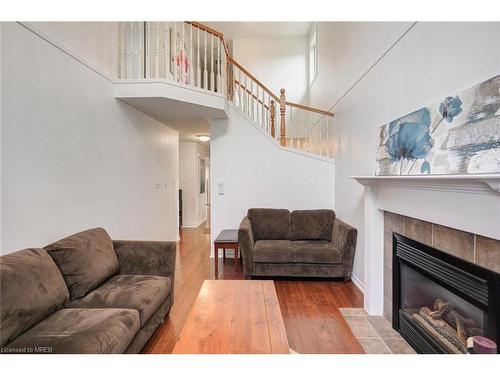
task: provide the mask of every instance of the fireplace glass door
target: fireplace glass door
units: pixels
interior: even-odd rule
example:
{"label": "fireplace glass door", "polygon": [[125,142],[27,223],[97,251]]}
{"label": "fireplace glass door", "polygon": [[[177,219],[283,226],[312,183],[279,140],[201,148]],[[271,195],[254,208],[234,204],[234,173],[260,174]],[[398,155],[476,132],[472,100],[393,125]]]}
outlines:
{"label": "fireplace glass door", "polygon": [[466,353],[467,349],[466,339],[471,336],[482,335],[485,319],[484,311],[471,304],[447,289],[405,264],[401,264],[400,274],[401,280],[400,292],[401,296],[400,304],[402,312],[435,340],[449,353]]}

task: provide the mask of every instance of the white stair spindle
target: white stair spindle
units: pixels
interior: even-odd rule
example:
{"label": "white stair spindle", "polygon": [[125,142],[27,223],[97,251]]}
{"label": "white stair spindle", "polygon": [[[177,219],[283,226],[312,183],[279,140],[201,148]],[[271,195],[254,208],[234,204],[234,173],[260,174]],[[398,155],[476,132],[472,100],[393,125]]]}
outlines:
{"label": "white stair spindle", "polygon": [[158,22],[156,22],[156,48],[155,67],[155,78],[158,78],[159,76],[160,55],[160,46],[159,42],[160,38],[160,23]]}
{"label": "white stair spindle", "polygon": [[329,157],[330,157],[330,152],[331,148],[329,139],[330,137],[330,131],[329,120],[330,122],[329,116],[326,116],[326,136],[327,152],[326,156]]}
{"label": "white stair spindle", "polygon": [[250,82],[250,86],[249,103],[249,110],[251,113],[250,117],[251,117],[252,120],[255,120],[254,115],[254,102],[253,85],[253,81],[251,78]]}
{"label": "white stair spindle", "polygon": [[151,31],[150,33],[151,22],[146,22],[145,25],[145,34],[144,38],[146,42],[145,47],[146,58],[145,73],[145,78],[151,78],[152,74],[151,63],[151,52],[150,39]]}
{"label": "white stair spindle", "polygon": [[129,25],[129,29],[130,37],[129,35],[130,51],[130,59],[131,63],[130,66],[130,70],[128,74],[128,78],[135,78],[135,71],[136,73],[135,64],[135,34],[134,36],[135,32],[134,22],[130,22]]}
{"label": "white stair spindle", "polygon": [[255,96],[256,96],[255,100],[256,108],[256,121],[261,127],[262,125],[260,121],[261,116],[260,115],[260,102],[259,89],[259,85],[256,85],[256,92]]}
{"label": "white stair spindle", "polygon": [[169,55],[170,47],[169,26],[168,22],[164,22],[165,30],[165,37],[164,66],[164,70],[165,74],[164,75],[165,79],[169,79],[170,75],[170,69],[169,71],[170,64],[170,60]]}
{"label": "white stair spindle", "polygon": [[127,56],[126,73],[126,78],[132,78],[133,76],[133,51],[132,44],[133,36],[131,32],[131,22],[127,22],[126,24],[125,33],[127,37],[126,38],[126,52]]}
{"label": "white stair spindle", "polygon": [[149,68],[148,63],[150,59],[149,60],[148,38],[148,34],[147,29],[149,24],[145,22],[141,22],[142,30],[141,36],[141,40],[142,46],[141,44],[142,57],[141,61],[143,62],[143,68],[142,66],[143,74],[143,78],[149,78],[148,73],[149,75]]}
{"label": "white stair spindle", "polygon": [[322,118],[320,118],[319,123],[319,154],[322,156],[323,145],[322,140]]}
{"label": "white stair spindle", "polygon": [[173,32],[174,33],[173,38],[173,54],[172,58],[173,70],[173,78],[174,82],[178,82],[178,74],[177,72],[178,68],[177,64],[178,50],[178,46],[177,39],[178,41],[177,34],[177,22],[174,21]]}
{"label": "white stair spindle", "polygon": [[267,98],[267,100],[265,100],[265,104],[266,103],[268,107],[266,111],[265,112],[265,117],[266,129],[267,133],[271,134],[270,127],[270,118],[271,102],[271,98],[269,94],[267,93],[266,92]]}
{"label": "white stair spindle", "polygon": [[120,22],[120,77],[121,79],[125,78],[126,61],[125,44],[125,26],[124,22]]}
{"label": "white stair spindle", "polygon": [[185,23],[181,22],[182,31],[181,36],[180,49],[179,47],[180,53],[180,79],[181,83],[185,84],[186,82],[185,76],[186,74],[186,70],[185,61],[186,57],[185,42]]}
{"label": "white stair spindle", "polygon": [[143,22],[138,22],[138,34],[137,32],[138,41],[137,46],[138,44],[138,55],[137,74],[137,78],[141,79],[144,78],[144,52],[143,47],[144,37],[144,26]]}
{"label": "white stair spindle", "polygon": [[138,49],[137,42],[136,37],[137,39],[136,33],[137,35],[136,28],[136,22],[131,22],[130,28],[131,32],[131,50],[132,60],[131,69],[132,69],[131,73],[130,78],[140,78],[140,76],[138,76],[138,70],[137,66],[139,62],[138,59]]}
{"label": "white stair spindle", "polygon": [[132,51],[131,44],[132,40],[130,32],[130,22],[125,22],[124,25],[125,44],[126,60],[125,78],[131,78],[131,71],[133,62],[132,55]]}
{"label": "white stair spindle", "polygon": [[208,89],[208,80],[207,73],[208,75],[207,62],[207,31],[204,31],[204,63],[203,82],[203,87],[204,89]]}
{"label": "white stair spindle", "polygon": [[249,101],[248,91],[247,84],[247,76],[245,73],[244,90],[244,98],[245,96],[244,106],[245,110],[243,111],[248,115],[249,115],[249,111],[248,107]]}
{"label": "white stair spindle", "polygon": [[194,73],[193,66],[193,27],[190,23],[188,26],[189,28],[189,59],[188,63],[189,71],[189,76],[188,81],[189,79],[189,84],[195,86],[194,82],[193,71]]}
{"label": "white stair spindle", "polygon": [[[301,128],[302,128],[302,151],[307,151],[307,140],[306,127],[304,126],[304,122],[299,119]],[[301,117],[303,116],[302,114]]]}
{"label": "white stair spindle", "polygon": [[222,67],[221,48],[221,38],[217,36],[217,67],[216,84],[217,92],[221,93],[221,71]]}
{"label": "white stair spindle", "polygon": [[210,65],[211,63],[210,72],[210,89],[211,91],[215,91],[214,86],[214,78],[215,70],[214,61],[214,57],[213,53],[214,51],[214,47],[213,43],[214,35],[212,34],[210,34],[210,43],[211,47],[210,48]]}
{"label": "white stair spindle", "polygon": [[242,83],[242,79],[241,70],[238,69],[239,75],[238,83],[239,97],[239,105],[241,110],[244,111],[243,96]]}
{"label": "white stair spindle", "polygon": [[262,120],[261,118],[262,123],[262,127],[265,129],[266,126],[265,121],[265,92],[263,88],[262,93],[262,99],[261,114]]}
{"label": "white stair spindle", "polygon": [[220,81],[221,79],[221,92],[224,96],[224,97],[228,98],[228,94],[227,96],[228,91],[226,86],[227,80],[227,76],[226,78],[227,73],[227,69],[225,52],[222,38],[221,40],[221,65],[220,69],[221,75]]}
{"label": "white stair spindle", "polygon": [[202,87],[201,82],[201,69],[200,50],[201,47],[200,42],[200,29],[198,26],[197,31],[197,69],[196,86],[200,88]]}

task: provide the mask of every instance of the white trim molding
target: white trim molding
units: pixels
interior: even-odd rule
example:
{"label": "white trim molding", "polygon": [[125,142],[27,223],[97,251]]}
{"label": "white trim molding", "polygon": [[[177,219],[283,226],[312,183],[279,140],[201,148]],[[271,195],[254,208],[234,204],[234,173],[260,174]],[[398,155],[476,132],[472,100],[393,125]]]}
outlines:
{"label": "white trim molding", "polygon": [[364,285],[355,274],[352,274],[351,276],[351,280],[358,288],[363,294],[365,293],[365,289]]}
{"label": "white trim molding", "polygon": [[364,186],[364,241],[363,245],[364,255],[364,306],[370,315],[382,315],[384,298],[383,294],[384,286],[383,264],[384,260],[384,210],[402,215],[500,240],[500,174],[477,174],[475,175],[436,175],[414,176],[353,176],[352,178]]}
{"label": "white trim molding", "polygon": [[470,175],[426,175],[404,176],[355,176],[351,177],[364,186],[371,186],[387,188],[401,188],[465,193],[474,194],[500,194],[500,174],[472,174]]}

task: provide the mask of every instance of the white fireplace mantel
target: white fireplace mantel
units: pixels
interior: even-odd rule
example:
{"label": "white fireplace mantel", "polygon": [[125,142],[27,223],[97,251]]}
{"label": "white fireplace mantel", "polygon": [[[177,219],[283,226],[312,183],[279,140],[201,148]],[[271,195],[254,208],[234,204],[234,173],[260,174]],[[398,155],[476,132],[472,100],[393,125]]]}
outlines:
{"label": "white fireplace mantel", "polygon": [[384,217],[383,212],[388,211],[403,215],[500,240],[500,174],[477,174],[475,175],[430,175],[408,176],[356,176],[350,177],[364,186],[364,225],[363,229],[364,271],[364,307],[371,315],[381,315],[383,311],[384,265]]}
{"label": "white fireplace mantel", "polygon": [[415,189],[434,190],[475,194],[500,194],[500,174],[476,174],[474,175],[440,175],[388,176],[355,176],[351,177],[361,184],[367,186],[372,186],[388,188],[406,188]]}

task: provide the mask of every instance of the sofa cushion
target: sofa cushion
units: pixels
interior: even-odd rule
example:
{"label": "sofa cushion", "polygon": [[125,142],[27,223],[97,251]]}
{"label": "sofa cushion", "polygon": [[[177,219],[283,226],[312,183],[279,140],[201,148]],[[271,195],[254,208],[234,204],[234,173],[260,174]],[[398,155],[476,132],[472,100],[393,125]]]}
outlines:
{"label": "sofa cushion", "polygon": [[288,240],[259,240],[255,242],[254,249],[253,258],[254,256],[254,262],[261,263],[292,263],[296,261],[295,253],[292,242]]}
{"label": "sofa cushion", "polygon": [[57,267],[49,255],[42,249],[27,249],[5,255],[0,258],[0,346],[2,346],[44,319],[52,313],[62,307],[69,299],[69,293],[63,278]]}
{"label": "sofa cushion", "polygon": [[82,297],[97,287],[118,272],[119,264],[117,257],[114,251],[112,240],[106,231],[102,228],[94,228],[70,236],[60,240],[45,247],[45,248],[56,264],[61,272],[68,287],[70,294],[72,300]]}
{"label": "sofa cushion", "polygon": [[165,300],[171,292],[171,279],[167,277],[140,275],[117,275],[92,292],[80,299],[72,301],[70,307],[81,308],[119,308],[134,309],[139,312],[141,328],[149,319]]}
{"label": "sofa cushion", "polygon": [[248,210],[247,216],[252,224],[252,229],[254,237],[254,240],[291,240],[291,220],[290,211],[286,209],[275,209],[253,208]]}
{"label": "sofa cushion", "polygon": [[335,214],[333,210],[320,209],[316,210],[296,210],[291,213],[291,235],[293,241],[300,240],[317,240],[330,241]]}
{"label": "sofa cushion", "polygon": [[90,354],[113,353],[124,353],[139,330],[139,315],[136,310],[128,309],[61,309],[16,339],[7,346],[9,353],[24,348],[32,348],[34,354],[37,347],[48,348],[49,352],[56,353]]}
{"label": "sofa cushion", "polygon": [[341,253],[332,243],[323,241],[293,241],[293,247],[296,255],[297,263],[330,264],[341,264]]}

